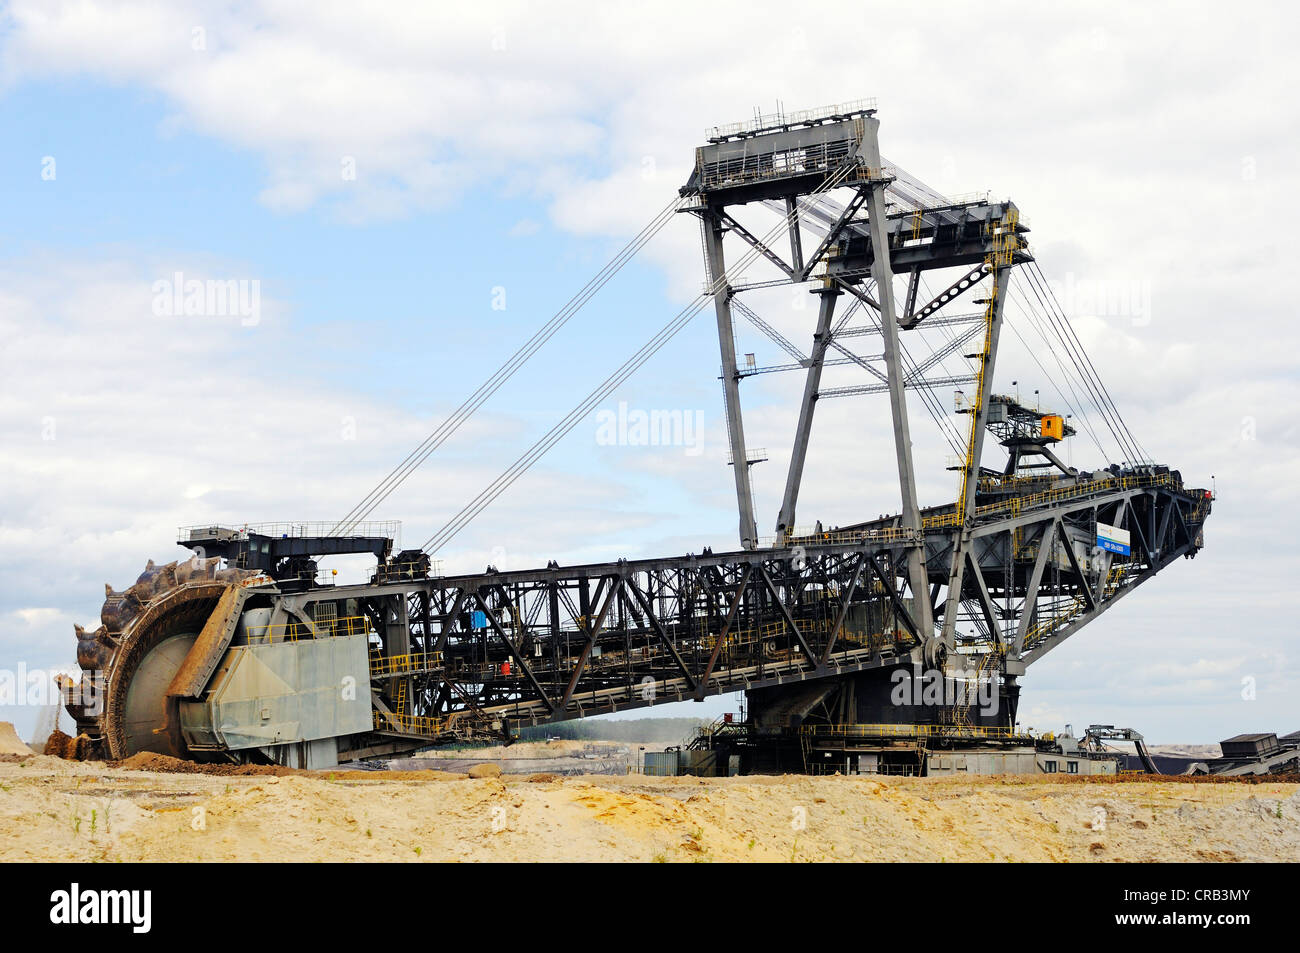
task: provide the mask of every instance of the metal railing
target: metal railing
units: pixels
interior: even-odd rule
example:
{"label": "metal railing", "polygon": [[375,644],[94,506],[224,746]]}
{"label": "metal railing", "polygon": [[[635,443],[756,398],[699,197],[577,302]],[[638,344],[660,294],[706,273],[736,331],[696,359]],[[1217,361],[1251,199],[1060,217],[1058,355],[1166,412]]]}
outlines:
{"label": "metal railing", "polygon": [[263,644],[285,642],[294,642],[304,639],[325,638],[341,636],[366,635],[373,631],[369,619],[363,616],[348,616],[308,623],[300,621],[284,623],[247,626],[244,631],[249,643]]}
{"label": "metal railing", "polygon": [[699,171],[702,184],[707,187],[726,185],[739,185],[747,182],[790,177],[831,171],[851,157],[853,143],[847,139],[832,142],[815,144],[798,149],[763,152],[703,163]]}
{"label": "metal railing", "polygon": [[884,527],[873,529],[837,530],[810,534],[802,536],[788,536],[785,542],[786,546],[852,543],[857,542],[913,542],[919,540],[920,534],[908,527]]}
{"label": "metal railing", "polygon": [[[1027,652],[1080,616],[1088,606],[1087,600],[1082,596],[1073,596],[1070,604],[1062,611],[1051,617],[1039,620],[1027,631],[1022,649]],[[1137,569],[1133,563],[1123,563],[1111,566],[1103,591],[1103,600],[1111,598],[1123,585],[1127,577]]]}
{"label": "metal railing", "polygon": [[838,116],[846,116],[875,109],[877,102],[873,97],[801,110],[789,113],[779,112],[757,116],[751,120],[710,127],[705,130],[706,138],[719,139],[771,129],[776,129],[786,126],[807,124]]}
{"label": "metal railing", "polygon": [[811,738],[848,739],[903,739],[907,740],[947,738],[960,738],[978,740],[1005,740],[1023,738],[1027,743],[1033,740],[1031,736],[1018,732],[1013,728],[1000,726],[965,726],[934,724],[843,724],[839,725],[806,725],[801,727],[800,733]]}
{"label": "metal railing", "polygon": [[430,716],[411,715],[398,713],[385,713],[374,709],[373,714],[374,729],[378,731],[395,731],[406,734],[434,737],[443,734],[449,725],[446,719]]}
{"label": "metal railing", "polygon": [[[724,652],[733,646],[756,644],[761,641],[781,637],[790,633],[788,625],[782,620],[765,624],[757,629],[751,628],[736,628],[728,632],[723,646]],[[800,633],[828,632],[832,624],[829,619],[805,620],[800,623]],[[711,649],[718,643],[719,634],[711,633],[699,637],[700,646],[704,649]]]}
{"label": "metal railing", "polygon": [[391,656],[371,655],[369,664],[371,678],[383,678],[428,671],[442,667],[442,652],[426,652],[403,655]]}
{"label": "metal railing", "polygon": [[[757,627],[743,626],[729,630],[720,651],[720,659],[728,662],[743,659],[750,664],[768,664],[802,654],[798,647],[781,648],[768,644],[792,638],[792,633],[783,619]],[[625,669],[629,662],[640,665],[657,661],[672,663],[672,654],[660,644],[652,642],[631,647],[631,651],[607,649],[598,655],[593,653],[585,664],[585,672],[596,672]],[[895,652],[914,643],[914,637],[903,628],[871,633],[855,631],[846,625],[838,639],[836,652],[869,650],[876,653]],[[512,661],[508,671],[503,671],[501,663],[465,663],[453,657],[442,660],[446,677],[461,683],[480,684],[522,679],[526,677],[522,669]],[[534,676],[545,679],[559,673],[570,674],[578,663],[578,656],[564,653],[557,658],[548,653],[528,659],[528,667]],[[716,632],[688,632],[672,636],[674,647],[678,653],[712,653],[721,636]],[[806,618],[798,621],[800,633],[806,636],[829,633],[834,628],[834,618]],[[372,668],[374,678],[390,677],[386,668],[381,676]],[[569,634],[581,637],[580,631]]]}
{"label": "metal railing", "polygon": [[1055,477],[1053,474],[1046,473],[1033,475],[987,477],[979,479],[978,490],[983,493],[1017,489],[1022,487],[1040,485],[1051,482]]}
{"label": "metal railing", "polygon": [[[769,459],[768,450],[765,448],[746,448],[746,459],[748,463],[766,462]],[[734,465],[735,460],[734,451],[729,450],[727,455],[728,465]]]}
{"label": "metal railing", "polygon": [[[277,538],[311,538],[332,536],[339,523],[330,521],[290,521],[286,522],[248,523],[233,526],[222,526],[218,524],[207,524],[178,527],[178,539],[192,540],[216,537],[226,539],[246,539],[252,534]],[[400,534],[401,522],[396,520],[359,522],[350,527],[346,538],[388,538],[394,540],[395,546]]]}
{"label": "metal railing", "polygon": [[[1170,474],[1138,474],[1124,477],[1112,477],[1065,487],[1061,487],[978,507],[972,512],[975,518],[1007,514],[1013,516],[1017,515],[1023,510],[1054,502],[1081,497],[1109,490],[1121,490],[1157,486],[1170,486],[1181,490],[1183,485]],[[961,515],[955,511],[923,517],[922,523],[925,529],[961,525]]]}

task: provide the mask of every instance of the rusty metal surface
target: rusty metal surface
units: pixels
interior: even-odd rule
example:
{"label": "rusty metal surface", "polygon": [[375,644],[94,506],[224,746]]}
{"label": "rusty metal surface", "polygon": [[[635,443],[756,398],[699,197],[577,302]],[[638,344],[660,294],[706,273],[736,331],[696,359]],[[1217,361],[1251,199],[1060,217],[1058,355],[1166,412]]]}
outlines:
{"label": "rusty metal surface", "polygon": [[[222,569],[217,559],[196,559],[159,565],[150,560],[134,584],[120,592],[105,584],[105,601],[100,613],[101,625],[92,633],[76,625],[77,661],[83,672],[80,686],[69,679],[63,685],[67,709],[76,721],[78,735],[86,735],[90,754],[102,757],[123,757],[128,745],[122,721],[131,681],[143,658],[167,636],[183,630],[198,633],[228,587],[240,588],[255,581],[256,572],[238,569]],[[167,731],[168,721],[160,709],[157,731]]]}
{"label": "rusty metal surface", "polygon": [[247,590],[237,585],[227,585],[199,635],[193,647],[176,673],[167,691],[167,695],[172,696],[196,698],[200,696],[213,670],[231,642],[242,607],[247,595]]}
{"label": "rusty metal surface", "polygon": [[[108,758],[119,759],[130,755],[124,720],[127,696],[131,680],[144,657],[157,645],[170,635],[186,629],[197,629],[206,621],[226,588],[224,583],[206,581],[182,586],[154,600],[131,622],[107,673],[104,711],[101,720],[101,728]],[[158,727],[164,729],[166,722],[165,713],[159,710]]]}

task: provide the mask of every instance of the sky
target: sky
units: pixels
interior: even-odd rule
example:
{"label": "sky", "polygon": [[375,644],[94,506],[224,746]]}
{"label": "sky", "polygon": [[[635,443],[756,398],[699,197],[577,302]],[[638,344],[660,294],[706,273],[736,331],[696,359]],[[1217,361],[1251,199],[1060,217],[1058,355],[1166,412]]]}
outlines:
{"label": "sky", "polygon": [[[1289,497],[1300,456],[1300,339],[1285,278],[1300,187],[1293,48],[1298,18],[1286,5],[1181,3],[998,4],[996,20],[974,4],[823,4],[807,26],[778,4],[514,4],[6,2],[0,15],[0,671],[73,665],[75,622],[94,627],[105,581],[123,589],[146,563],[187,555],[174,544],[178,525],[340,518],[675,196],[709,127],[769,112],[875,98],[884,155],[945,194],[1012,197],[1031,228],[1030,245],[1117,404],[1151,456],[1219,492],[1201,555],[1171,567],[1033,667],[1023,683],[1021,723],[1041,729],[1101,722],[1134,727],[1156,742],[1211,742],[1241,731],[1300,729],[1298,641],[1288,617],[1300,521]],[[707,309],[440,553],[449,572],[734,549],[736,526],[711,309]],[[704,276],[695,221],[679,215],[373,515],[402,521],[402,544],[417,547],[701,290]],[[899,509],[887,399],[880,395],[821,402],[797,522],[844,523]],[[773,532],[802,378],[772,373],[742,384],[748,441],[771,456],[753,469],[761,533]],[[1025,344],[1005,337],[995,387],[1055,402],[1052,355],[1010,309]],[[656,447],[603,437],[599,418],[623,402],[630,411],[673,411],[700,425],[690,439]],[[946,503],[956,494],[939,430],[914,401],[912,422],[921,504]],[[816,314],[810,296],[787,288],[746,296],[746,302],[806,351]],[[244,296],[198,315],[177,307],[169,289],[189,281],[232,283]],[[740,321],[737,351],[782,364],[783,352]],[[1081,436],[1067,449],[1073,464],[1099,466],[1103,451]],[[654,712],[707,717],[737,704],[730,698]],[[0,718],[31,726],[32,706],[0,707]],[[862,382],[859,371],[828,369],[826,387]]]}

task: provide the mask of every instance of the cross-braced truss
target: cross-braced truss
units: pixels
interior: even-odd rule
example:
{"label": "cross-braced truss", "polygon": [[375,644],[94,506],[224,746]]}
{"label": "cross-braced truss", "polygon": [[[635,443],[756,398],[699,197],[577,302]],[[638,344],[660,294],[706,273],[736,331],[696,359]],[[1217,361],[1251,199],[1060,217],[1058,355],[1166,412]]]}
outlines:
{"label": "cross-braced truss", "polygon": [[[429,551],[392,552],[392,531],[360,523],[465,417],[450,419],[341,522],[316,531],[304,525],[187,528],[179,540],[207,557],[192,567],[150,565],[129,591],[108,594],[97,632],[78,631],[78,661],[90,677],[107,673],[107,713],[70,700],[69,709],[93,743],[120,755],[165,741],[170,750],[226,754],[253,746],[269,756],[310,759],[309,741],[348,761],[486,733],[509,737],[511,728],[741,691],[764,701],[763,724],[787,731],[806,718],[846,723],[855,691],[880,692],[876,671],[919,664],[946,673],[959,667],[1015,696],[1024,670],[1177,558],[1197,554],[1213,495],[1184,486],[1179,472],[1148,463],[1114,408],[1108,422],[1131,463],[1089,473],[1066,466],[1049,446],[1075,431],[1060,415],[1046,415],[991,391],[1010,277],[1017,267],[1037,275],[1017,206],[1009,201],[948,201],[882,160],[873,107],[862,104],[718,129],[698,151],[689,183],[642,235],[653,235],[676,209],[699,217],[708,291],[669,326],[714,303],[741,549],[731,552],[445,577],[432,574]],[[878,393],[888,393],[901,503],[898,515],[835,529],[796,530],[795,514],[818,401]],[[773,543],[765,547],[758,533],[749,468],[763,456],[746,447],[740,384],[748,378],[801,371],[805,381]],[[204,707],[216,681],[235,681],[222,659],[247,659],[256,666],[303,658],[323,680],[280,695],[288,713],[272,726],[262,698],[231,699],[257,713],[236,746],[219,739],[226,725]],[[959,485],[953,504],[923,510],[918,505],[906,396],[910,390],[955,440]],[[805,284],[819,305],[806,348],[740,299],[749,290]],[[158,673],[136,681],[146,655],[184,636],[194,643],[168,684],[154,686],[161,720],[144,728],[127,717],[135,685],[148,692]],[[369,712],[333,711],[336,735],[303,734],[300,716],[335,703],[332,665],[348,665],[344,692],[357,689],[363,641],[369,646]],[[316,583],[318,555],[374,553],[379,563],[369,584],[343,587]],[[737,360],[734,322],[739,314],[791,359],[777,366]],[[968,386],[966,436],[936,412],[936,386]],[[743,243],[735,274],[752,258],[766,261],[780,277],[737,285],[727,271],[726,241]],[[923,726],[972,728],[969,695]],[[984,439],[990,431],[1012,458],[1001,472],[981,466]],[[767,229],[745,224],[747,204],[778,212],[785,221]],[[863,372],[858,385],[823,387],[827,366]],[[928,328],[943,339],[916,357],[906,344]],[[473,406],[518,367],[513,357],[466,406]],[[1015,706],[998,714],[997,730],[1012,730]],[[1077,368],[1082,345],[1058,336]],[[276,643],[305,641],[311,650],[283,652]],[[972,362],[953,374],[945,359]]]}
{"label": "cross-braced truss", "polygon": [[[317,602],[354,607],[370,622],[376,734],[359,741],[353,758],[448,738],[734,692],[844,676],[916,661],[928,634],[920,625],[918,607],[928,607],[940,628],[949,610],[966,622],[955,651],[996,658],[995,674],[1013,682],[1026,668],[1173,560],[1196,553],[1209,504],[1202,491],[1184,489],[1176,473],[1153,473],[1082,481],[1070,488],[985,504],[972,512],[961,592],[951,601],[944,587],[953,553],[961,537],[953,507],[924,512],[920,540],[892,521],[877,521],[793,541],[781,548],[453,577],[403,579],[396,567],[370,585],[282,594],[277,601],[284,611],[301,618],[318,618]],[[1090,542],[1098,521],[1130,527],[1134,544],[1128,556],[1093,551]],[[930,580],[919,601],[910,586],[905,560],[919,541]]]}
{"label": "cross-braced truss", "polygon": [[[1010,271],[1031,260],[1018,210],[1011,202],[949,202],[926,192],[880,158],[874,110],[867,108],[796,123],[721,131],[698,151],[684,210],[698,216],[717,319],[729,440],[743,547],[739,552],[421,581],[366,600],[379,638],[380,677],[375,680],[377,730],[383,736],[455,734],[476,727],[553,721],[677,700],[842,676],[911,662],[948,667],[963,654],[985,675],[1012,684],[1034,662],[1179,556],[1196,554],[1209,494],[1184,488],[1179,475],[1162,467],[993,479],[979,466]],[[889,393],[902,502],[900,515],[829,532],[798,533],[794,518],[816,404],[821,398]],[[805,383],[774,546],[759,548],[739,386],[748,376],[802,370]],[[917,505],[905,391],[975,384],[956,503],[923,512]],[[807,282],[820,302],[810,347],[805,351],[740,299],[743,291]],[[726,283],[726,235],[758,252],[782,277],[741,287]],[[737,361],[733,323],[739,314],[793,359],[777,366]],[[788,252],[773,247],[775,231],[748,227],[737,210],[754,202],[785,215]],[[940,328],[945,340],[927,355],[913,359],[899,332]],[[827,366],[857,366],[869,376],[860,386],[823,388],[822,371]],[[1099,525],[1129,529],[1135,545],[1125,554],[1096,546]],[[954,354],[975,362],[971,374],[932,376]],[[881,339],[880,353],[860,353],[847,342],[870,334]],[[936,295],[920,294],[931,271],[947,272]],[[972,314],[947,308],[986,288]],[[823,188],[833,178],[849,198],[837,203]],[[906,291],[895,302],[894,276],[906,276]]]}

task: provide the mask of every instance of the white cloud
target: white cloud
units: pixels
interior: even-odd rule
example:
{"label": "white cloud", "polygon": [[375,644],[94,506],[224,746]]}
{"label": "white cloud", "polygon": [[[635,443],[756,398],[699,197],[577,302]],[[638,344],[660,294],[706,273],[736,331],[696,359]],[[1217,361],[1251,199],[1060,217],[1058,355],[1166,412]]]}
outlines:
{"label": "white cloud", "polygon": [[[158,274],[221,275],[189,262],[168,264],[123,258],[109,261],[12,260],[0,273],[0,334],[7,341],[0,362],[7,389],[0,405],[0,467],[6,487],[0,510],[0,570],[6,579],[6,601],[17,610],[25,654],[50,646],[52,662],[71,652],[71,622],[93,624],[106,580],[119,589],[133,581],[147,558],[176,558],[174,529],[181,524],[340,516],[375,483],[389,465],[401,459],[429,430],[428,420],[312,375],[305,342],[278,302],[263,296],[263,320],[255,327],[243,327],[236,317],[156,316],[151,309],[152,284]],[[417,545],[500,469],[492,455],[503,439],[517,441],[518,419],[486,409],[465,426],[439,459],[436,473],[421,472],[388,506],[401,505],[408,522],[408,545]],[[553,498],[557,522],[538,554],[584,550],[592,529],[583,512],[602,512],[603,531],[616,533],[638,519],[616,512],[614,491],[595,480],[540,468],[530,475],[530,490]],[[500,537],[531,510],[528,498],[507,495],[481,522],[481,538]],[[478,569],[488,560],[473,551],[453,555]],[[306,512],[284,512],[288,497],[299,499]],[[581,486],[580,502],[565,503],[565,492]],[[354,438],[340,422],[360,421]],[[463,456],[466,445],[485,452]]]}

